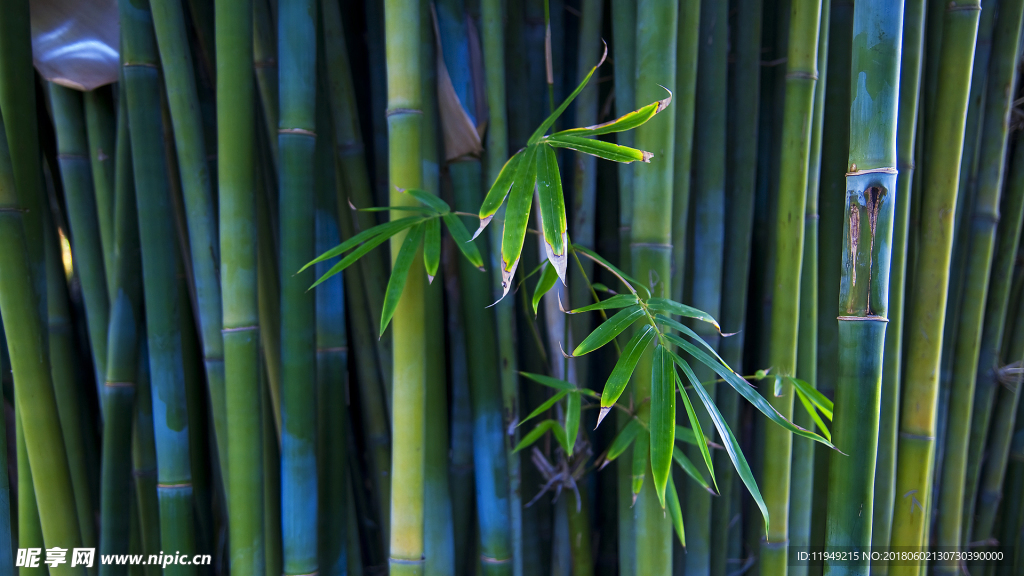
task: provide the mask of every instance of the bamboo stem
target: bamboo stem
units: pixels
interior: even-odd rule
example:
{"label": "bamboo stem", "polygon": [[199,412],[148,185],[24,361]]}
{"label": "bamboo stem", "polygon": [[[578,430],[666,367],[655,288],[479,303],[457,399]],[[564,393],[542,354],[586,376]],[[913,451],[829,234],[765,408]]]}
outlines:
{"label": "bamboo stem", "polygon": [[108,290],[111,304],[115,300],[116,294],[113,287],[115,260],[114,248],[115,240],[116,166],[115,161],[118,111],[114,107],[112,91],[109,87],[101,87],[84,94],[86,126],[94,194]]}

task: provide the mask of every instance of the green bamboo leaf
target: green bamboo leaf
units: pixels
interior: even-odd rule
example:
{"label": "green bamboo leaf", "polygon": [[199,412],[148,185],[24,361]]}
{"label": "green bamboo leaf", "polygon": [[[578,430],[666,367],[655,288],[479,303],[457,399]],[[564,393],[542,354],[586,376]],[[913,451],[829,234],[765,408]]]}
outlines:
{"label": "green bamboo leaf", "polygon": [[793,388],[802,405],[827,440],[831,441],[831,434],[821,418],[820,417],[816,408],[806,395],[798,388]]}
{"label": "green bamboo leaf", "polygon": [[714,471],[713,463],[706,437],[703,432],[692,404],[679,377],[675,373],[675,381],[678,389],[683,399],[686,412],[693,432],[694,438],[708,469],[715,487],[716,492],[718,491],[717,482]]}
{"label": "green bamboo leaf", "polygon": [[450,234],[453,239],[455,244],[470,263],[482,271],[484,270],[483,260],[477,246],[473,244],[470,235],[463,224],[456,215],[448,213],[442,216]]}
{"label": "green bamboo leaf", "polygon": [[529,220],[536,176],[535,170],[537,150],[536,146],[527,147],[523,160],[519,163],[506,208],[501,250],[503,299],[511,287],[512,280],[521,255]]}
{"label": "green bamboo leaf", "polygon": [[632,443],[643,426],[637,419],[632,418],[618,433],[609,447],[600,467],[602,469],[609,463],[619,457]]}
{"label": "green bamboo leaf", "polygon": [[637,496],[642,488],[648,464],[650,437],[649,432],[645,429],[640,429],[637,433],[637,437],[634,446],[632,469],[632,479],[633,501],[635,502]]}
{"label": "green bamboo leaf", "polygon": [[[723,364],[727,366],[727,364],[709,344],[693,330],[683,324],[661,314],[657,314],[655,320],[660,324],[677,330],[689,336],[700,344],[717,359]],[[675,334],[667,333],[664,336],[674,342],[681,338]]]}
{"label": "green bamboo leaf", "polygon": [[386,289],[380,328],[380,335],[382,335],[394,314],[402,294],[411,266],[424,234],[424,228],[423,224],[418,224],[409,231],[394,262],[391,276]]}
{"label": "green bamboo leaf", "polygon": [[680,448],[674,447],[672,456],[678,466],[690,477],[711,494],[717,496],[719,495],[703,476],[699,470],[695,465],[683,452]]}
{"label": "green bamboo leaf", "polygon": [[637,288],[642,289],[646,294],[650,295],[649,290],[641,283],[612,264],[604,258],[588,248],[584,246],[576,244],[572,244],[572,249],[577,252],[581,253],[588,257],[606,269],[617,277],[629,290],[633,295],[637,295]]}
{"label": "green bamboo leaf", "polygon": [[786,377],[797,390],[801,391],[808,399],[812,403],[831,421],[833,419],[834,403],[823,394],[807,382],[793,377]]}
{"label": "green bamboo leaf", "polygon": [[581,394],[577,391],[569,392],[567,403],[565,418],[565,429],[568,448],[567,455],[572,455],[580,424],[581,402]]}
{"label": "green bamboo leaf", "polygon": [[[424,218],[417,216],[412,216],[395,220],[378,225],[359,233],[335,247],[322,254],[302,267],[298,272],[300,273],[313,265],[338,256],[364,242],[382,237],[386,239],[403,230],[421,222]],[[382,240],[373,246],[381,244]]]}
{"label": "green bamboo leaf", "polygon": [[564,451],[568,454],[566,438],[564,431],[560,423],[554,420],[545,420],[537,425],[534,429],[524,436],[514,449],[513,453],[517,452],[529,446],[537,441],[546,433],[550,431]]}
{"label": "green bamboo leaf", "polygon": [[637,110],[628,113],[614,120],[601,124],[579,128],[574,128],[556,132],[551,136],[561,136],[566,135],[591,137],[605,134],[632,130],[644,124],[671,104],[672,98],[672,93],[666,89],[669,93],[668,97],[662,100],[656,101]]}
{"label": "green bamboo leaf", "polygon": [[548,258],[564,285],[567,261],[567,224],[562,186],[555,151],[549,146],[539,146],[537,154],[537,190],[546,251]]}
{"label": "green bamboo leaf", "polygon": [[424,221],[425,231],[425,240],[423,254],[424,264],[428,278],[430,284],[436,276],[440,261],[440,222],[438,218],[432,218]]}
{"label": "green bamboo leaf", "polygon": [[539,374],[524,372],[519,372],[520,375],[540,384],[558,390],[574,390],[577,388],[574,385],[566,381]]}
{"label": "green bamboo leaf", "polygon": [[600,292],[610,292],[614,294],[607,286],[602,283],[598,282],[594,282],[591,286],[595,291]]}
{"label": "green bamboo leaf", "polygon": [[[754,406],[772,421],[795,434],[822,443],[831,448],[835,449],[831,442],[819,435],[794,424],[777,412],[774,407],[743,378],[705,353],[687,341],[680,340],[679,345],[690,355],[713,370]],[[682,367],[686,363],[679,357],[675,355],[676,363]]]}
{"label": "green bamboo leaf", "polygon": [[669,481],[667,498],[668,502],[668,511],[670,516],[676,533],[685,551],[686,545],[684,527],[680,503],[674,482],[671,478]]}
{"label": "green bamboo leaf", "polygon": [[509,192],[520,163],[524,156],[524,149],[518,152],[507,161],[499,173],[484,199],[479,212],[480,226],[471,238],[475,239],[484,230],[501,206]]}
{"label": "green bamboo leaf", "polygon": [[573,352],[572,357],[581,356],[598,349],[612,340],[637,320],[645,315],[644,310],[638,305],[634,305],[620,311],[604,322],[581,342]]}
{"label": "green bamboo leaf", "polygon": [[437,215],[436,211],[430,208],[423,206],[385,206],[381,207],[353,208],[353,209],[359,212],[381,212],[400,211],[415,212],[428,215]]}
{"label": "green bamboo leaf", "polygon": [[642,354],[657,333],[653,326],[646,324],[635,332],[624,348],[609,377],[602,392],[600,413],[598,419],[598,427],[607,415],[623,392],[631,377]]}
{"label": "green bamboo leaf", "polygon": [[767,507],[760,493],[755,480],[738,442],[711,398],[688,365],[684,362],[680,366],[693,386],[705,407],[711,416],[715,425],[723,439],[723,444],[741,479],[759,507],[765,522],[766,534],[769,526],[769,516]]}
{"label": "green bamboo leaf", "polygon": [[710,315],[700,310],[665,298],[655,297],[648,300],[648,307],[653,310],[660,312],[696,319],[713,325],[721,333],[721,328],[717,321]]}
{"label": "green bamboo leaf", "polygon": [[672,456],[674,447],[675,417],[675,390],[674,386],[675,372],[671,358],[660,344],[654,351],[651,386],[650,429],[651,440],[650,457],[653,479],[660,504],[665,509],[665,490],[671,471]]}
{"label": "green bamboo leaf", "polygon": [[541,143],[554,147],[570,149],[610,161],[628,164],[639,160],[648,164],[653,157],[653,153],[599,140],[565,135],[567,136],[551,136],[541,140]]}
{"label": "green bamboo leaf", "polygon": [[532,308],[535,315],[537,316],[539,303],[544,295],[552,289],[558,279],[558,275],[553,266],[549,264],[544,266],[543,272],[538,280],[531,299]]}
{"label": "green bamboo leaf", "polygon": [[516,426],[521,426],[531,419],[540,415],[547,411],[559,401],[572,391],[570,390],[560,390],[558,393],[551,397],[539,406]]}
{"label": "green bamboo leaf", "polygon": [[531,136],[528,141],[529,145],[536,144],[540,139],[569,105],[588,83],[595,72],[603,63],[607,55],[607,44],[605,44],[603,54],[597,65],[594,66],[591,70],[576,88],[562,103],[552,114],[547,117]]}
{"label": "green bamboo leaf", "polygon": [[343,258],[313,283],[309,288],[312,289],[332,276],[346,269],[367,253],[389,239],[393,234],[375,236],[362,244]]}
{"label": "green bamboo leaf", "polygon": [[693,445],[698,445],[698,442],[693,430],[677,424],[676,429],[676,440],[684,442]]}
{"label": "green bamboo leaf", "polygon": [[450,206],[438,196],[424,190],[412,189],[404,189],[398,188],[398,192],[410,195],[423,204],[439,214],[446,214],[451,212]]}
{"label": "green bamboo leaf", "polygon": [[563,312],[567,314],[575,314],[599,310],[616,309],[638,304],[640,299],[637,296],[631,295],[616,295],[601,301],[579,308],[567,311],[563,309]]}

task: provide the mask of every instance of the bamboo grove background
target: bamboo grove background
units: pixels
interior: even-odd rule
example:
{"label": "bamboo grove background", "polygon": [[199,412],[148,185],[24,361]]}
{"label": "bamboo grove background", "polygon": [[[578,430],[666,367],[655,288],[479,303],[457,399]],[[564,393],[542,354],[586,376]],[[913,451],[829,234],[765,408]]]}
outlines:
{"label": "bamboo grove background", "polygon": [[[0,308],[6,475],[0,475],[0,574],[13,573],[17,548],[92,547],[104,554],[212,554],[212,566],[169,565],[164,574],[301,575],[589,575],[1024,574],[1024,417],[1020,417],[1024,350],[1024,171],[1021,0],[457,0],[121,0],[118,81],[86,92],[48,81],[33,70],[30,0],[1,0],[0,13]],[[1008,553],[1001,566],[862,563],[811,567],[794,564],[788,546],[961,546]],[[158,566],[69,566],[17,567],[18,574],[158,574]]]}

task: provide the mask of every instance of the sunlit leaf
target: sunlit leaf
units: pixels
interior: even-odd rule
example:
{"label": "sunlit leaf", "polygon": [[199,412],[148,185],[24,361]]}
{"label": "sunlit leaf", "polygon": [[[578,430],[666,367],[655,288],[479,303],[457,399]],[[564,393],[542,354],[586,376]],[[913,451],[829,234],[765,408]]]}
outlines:
{"label": "sunlit leaf", "polygon": [[473,240],[479,235],[492,219],[506,198],[513,183],[519,164],[525,155],[523,149],[512,156],[505,164],[489,190],[481,205],[479,216],[480,221],[478,230],[472,235]]}
{"label": "sunlit leaf", "polygon": [[558,136],[567,135],[588,137],[630,130],[638,127],[650,120],[656,114],[667,108],[672,100],[672,94],[669,90],[669,96],[665,99],[654,102],[606,123],[586,127],[569,129],[554,133],[552,136]]}
{"label": "sunlit leaf", "polygon": [[612,408],[622,394],[630,379],[643,352],[658,333],[651,324],[645,324],[636,331],[623,349],[620,357],[616,363],[605,385],[601,398],[601,408],[598,420],[598,426]]}
{"label": "sunlit leaf", "polygon": [[794,387],[805,395],[811,403],[813,403],[829,420],[833,420],[834,403],[822,393],[807,382],[793,377],[788,377],[788,379]]}
{"label": "sunlit leaf", "polygon": [[557,273],[549,262],[544,268],[538,280],[531,299],[531,304],[535,317],[538,312],[538,307],[543,295],[550,291],[554,286],[558,279]]}
{"label": "sunlit leaf", "polygon": [[607,464],[620,456],[632,443],[638,434],[643,428],[642,424],[635,418],[631,418],[627,424],[619,431],[609,447],[600,468],[604,468]]}
{"label": "sunlit leaf", "polygon": [[542,145],[538,147],[536,162],[537,170],[537,190],[546,251],[548,258],[564,285],[567,259],[567,224],[562,186],[555,152],[551,147]]}
{"label": "sunlit leaf", "polygon": [[519,372],[519,374],[542,385],[559,390],[574,390],[577,388],[574,385],[566,381],[539,374],[524,372]]}
{"label": "sunlit leaf", "polygon": [[[410,227],[424,220],[422,216],[411,216],[404,218],[390,221],[373,227],[359,233],[319,256],[302,267],[298,272],[302,272],[311,266],[338,256],[368,241],[381,238],[386,239],[405,229]],[[373,245],[379,245],[383,240]]]}
{"label": "sunlit leaf", "polygon": [[[332,276],[346,269],[367,253],[388,240],[392,236],[402,230],[397,230],[392,233],[384,235],[378,235],[363,243],[343,258],[319,278],[311,285],[310,289],[314,288]],[[413,225],[418,225],[417,221],[410,224]],[[421,222],[424,219],[416,219]],[[402,228],[407,228],[407,225]]]}
{"label": "sunlit leaf", "polygon": [[380,335],[382,335],[394,314],[405,286],[410,269],[424,234],[424,228],[423,224],[418,224],[409,231],[394,262],[391,276],[386,289],[380,328]]}
{"label": "sunlit leaf", "polygon": [[622,308],[639,303],[639,299],[634,295],[616,295],[598,302],[572,310],[564,311],[567,314],[575,314],[593,311]]}
{"label": "sunlit leaf", "polygon": [[637,433],[637,437],[634,446],[632,468],[632,489],[635,501],[636,496],[641,491],[648,465],[650,434],[646,429],[640,429]]}
{"label": "sunlit leaf", "polygon": [[695,465],[683,452],[680,448],[674,446],[673,454],[673,458],[683,471],[701,486],[710,493],[717,496],[718,494],[707,480],[703,476],[700,471]]}
{"label": "sunlit leaf", "polygon": [[545,420],[537,425],[534,429],[524,436],[514,449],[513,453],[517,452],[531,445],[541,438],[546,433],[550,431],[565,453],[569,454],[564,430],[560,422],[553,420]]}
{"label": "sunlit leaf", "polygon": [[700,310],[665,298],[655,297],[649,299],[647,303],[650,309],[659,312],[691,318],[712,324],[720,333],[721,329],[717,321],[709,314]]}
{"label": "sunlit leaf", "polygon": [[694,438],[704,460],[717,492],[717,483],[712,460],[707,440],[703,432],[693,406],[683,385],[677,374],[675,374],[674,378],[679,391],[683,399],[686,412],[693,432]]}
{"label": "sunlit leaf", "polygon": [[579,392],[573,391],[568,394],[565,418],[565,429],[568,448],[566,453],[571,456],[575,444],[580,424],[581,402],[581,397]]}
{"label": "sunlit leaf", "polygon": [[399,189],[400,192],[410,195],[423,204],[440,214],[445,214],[451,212],[451,208],[446,202],[436,195],[423,190],[413,189]]}
{"label": "sunlit leaf", "polygon": [[552,136],[540,141],[550,146],[570,149],[610,161],[627,164],[637,161],[648,163],[654,157],[653,153],[599,140],[565,135],[567,136]]}
{"label": "sunlit leaf", "polygon": [[[695,340],[704,347],[707,351],[715,356],[722,364],[728,366],[725,362],[709,344],[693,330],[681,323],[661,314],[657,314],[655,318],[658,323],[679,331],[685,334]],[[666,334],[666,337],[670,339],[677,337],[671,334]]]}
{"label": "sunlit leaf", "polygon": [[440,221],[436,218],[432,218],[424,222],[425,232],[425,240],[423,254],[424,264],[429,282],[432,282],[437,273],[440,261]]}
{"label": "sunlit leaf", "polygon": [[576,88],[551,115],[550,114],[531,136],[528,141],[530,145],[534,144],[540,140],[557,119],[588,83],[595,72],[603,63],[607,55],[607,45],[605,44],[603,54],[597,65],[595,65]]}
{"label": "sunlit leaf", "polygon": [[623,309],[604,322],[582,341],[573,352],[572,357],[581,356],[598,349],[608,343],[636,321],[646,314],[640,306],[636,305]]}
{"label": "sunlit leaf", "polygon": [[442,216],[455,244],[462,253],[471,264],[481,270],[484,269],[482,257],[477,246],[472,241],[468,232],[463,224],[455,214],[446,214]]}
{"label": "sunlit leaf", "polygon": [[665,490],[671,470],[672,457],[674,446],[675,420],[675,372],[672,359],[660,344],[654,351],[651,385],[650,432],[651,438],[650,457],[653,479],[658,497],[663,509],[665,506]]}
{"label": "sunlit leaf", "polygon": [[831,441],[831,434],[827,427],[819,415],[817,410],[807,396],[798,388],[793,388],[797,396],[805,410],[810,416],[825,438]]}
{"label": "sunlit leaf", "polygon": [[561,390],[553,396],[548,399],[533,411],[516,426],[521,426],[530,420],[542,414],[548,410],[564,397],[572,392],[571,390]]}
{"label": "sunlit leaf", "polygon": [[510,193],[505,213],[505,218],[501,249],[503,298],[511,287],[513,277],[521,255],[529,220],[535,181],[536,145],[526,149],[524,156],[517,169]]}
{"label": "sunlit leaf", "polygon": [[685,534],[682,513],[680,503],[674,482],[670,477],[669,481],[667,493],[668,513],[672,521],[673,526],[681,544],[685,550],[686,547]]}
{"label": "sunlit leaf", "polygon": [[363,212],[383,212],[400,211],[415,212],[430,215],[437,215],[436,211],[425,206],[384,206],[382,207],[355,208],[356,211]]}

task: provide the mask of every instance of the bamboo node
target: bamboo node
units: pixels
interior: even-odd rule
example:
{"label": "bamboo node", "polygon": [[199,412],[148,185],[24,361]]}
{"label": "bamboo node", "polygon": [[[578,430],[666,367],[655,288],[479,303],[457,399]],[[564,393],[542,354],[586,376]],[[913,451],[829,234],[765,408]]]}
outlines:
{"label": "bamboo node", "polygon": [[797,71],[791,71],[786,74],[785,79],[799,79],[818,80],[818,76],[817,72]]}
{"label": "bamboo node", "polygon": [[844,316],[842,315],[837,317],[837,320],[842,321],[869,321],[888,322],[889,320],[885,316],[875,315],[869,315],[862,316]]}
{"label": "bamboo node", "polygon": [[13,213],[24,213],[28,211],[27,209],[18,207],[0,207],[0,213],[4,213],[8,212]]}
{"label": "bamboo node", "polygon": [[393,115],[416,114],[422,115],[423,111],[418,109],[406,108],[393,108],[386,111],[386,117],[390,117]]}
{"label": "bamboo node", "polygon": [[911,440],[934,441],[936,437],[928,435],[919,435],[901,431],[898,435],[902,438]]}
{"label": "bamboo node", "polygon": [[498,565],[510,563],[512,559],[508,558],[500,559],[489,557],[485,555],[481,554],[480,557],[481,562],[489,564],[498,564]]}
{"label": "bamboo node", "polygon": [[308,573],[291,575],[286,573],[282,573],[282,576],[315,576],[319,574],[319,570]]}
{"label": "bamboo node", "polygon": [[117,382],[107,381],[103,384],[107,387],[118,388],[118,387],[123,388],[131,388],[135,386],[135,382]]}
{"label": "bamboo node", "polygon": [[155,63],[143,62],[124,62],[122,66],[126,68],[133,67],[138,67],[151,68],[155,69],[159,67]]}
{"label": "bamboo node", "polygon": [[338,347],[318,347],[315,352],[348,352],[348,346],[340,346]]}
{"label": "bamboo node", "polygon": [[898,174],[898,169],[895,167],[885,167],[862,170],[857,170],[856,164],[851,164],[850,171],[845,174],[848,177],[860,175],[877,173],[890,174]]}
{"label": "bamboo node", "polygon": [[192,481],[187,482],[169,483],[165,483],[157,482],[157,489],[163,488],[167,489],[188,488],[192,488]]}
{"label": "bamboo node", "polygon": [[409,565],[423,565],[425,562],[425,558],[421,557],[417,560],[397,558],[393,557],[389,557],[389,561],[394,564]]}
{"label": "bamboo node", "polygon": [[224,328],[220,331],[223,333],[250,331],[258,330],[260,326],[256,325],[247,326],[228,328]]}
{"label": "bamboo node", "polygon": [[89,156],[86,154],[79,154],[61,153],[57,155],[58,160],[72,160],[77,159],[88,160]]}
{"label": "bamboo node", "polygon": [[316,131],[300,128],[282,128],[278,130],[278,134],[293,134],[306,135],[316,137]]}

